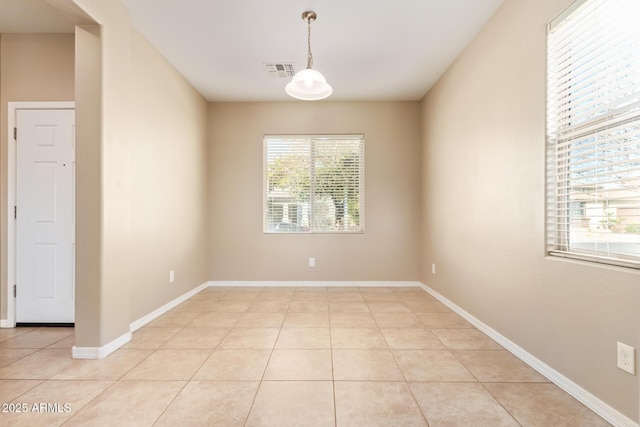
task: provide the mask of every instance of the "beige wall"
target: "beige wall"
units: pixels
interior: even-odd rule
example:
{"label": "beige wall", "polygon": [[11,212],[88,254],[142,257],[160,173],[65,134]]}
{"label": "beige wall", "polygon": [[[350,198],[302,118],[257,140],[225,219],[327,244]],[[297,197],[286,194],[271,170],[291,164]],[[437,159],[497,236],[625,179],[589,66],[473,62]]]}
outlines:
{"label": "beige wall", "polygon": [[[90,0],[74,0],[83,10],[101,24],[99,54],[101,77],[99,180],[88,175],[99,195],[100,223],[87,223],[89,230],[77,229],[76,236],[100,235],[100,242],[94,253],[98,260],[89,260],[76,271],[86,280],[76,285],[83,288],[83,299],[91,306],[83,312],[84,318],[77,319],[76,346],[102,346],[128,332],[130,323],[207,281],[206,234],[201,231],[207,229],[206,200],[207,183],[206,164],[206,102],[130,25],[127,9],[118,1],[96,3]],[[79,52],[78,62],[93,54],[88,37],[83,36],[88,52]],[[93,83],[78,79],[78,83],[89,93]],[[168,277],[170,268],[176,271],[176,281],[169,286]],[[90,201],[90,185],[84,188],[85,200]],[[93,247],[92,243],[84,238],[85,247]]]}
{"label": "beige wall", "polygon": [[75,295],[76,299],[75,322],[75,344],[81,346],[100,346],[100,325],[101,319],[99,286],[101,279],[101,266],[102,180],[102,67],[101,28],[97,25],[76,27],[75,35],[76,41],[76,102],[76,179],[75,188],[76,210],[76,224]]}
{"label": "beige wall", "polygon": [[[418,280],[418,268],[420,216],[420,145],[419,102],[350,103],[346,102],[282,102],[278,103],[210,103],[208,120],[209,124],[210,212],[211,218],[209,276],[211,280],[270,280],[279,281],[300,280],[373,281]],[[365,133],[365,234],[264,235],[263,230],[263,167],[263,134],[322,134]],[[316,257],[316,268],[308,267],[308,257]]]}
{"label": "beige wall", "polygon": [[[131,282],[131,141],[129,137],[129,109],[131,93],[130,79],[131,67],[130,27],[127,9],[118,1],[95,2],[88,0],[74,0],[78,5],[97,22],[101,23],[99,43],[89,41],[88,36],[77,46],[88,50],[77,51],[77,62],[99,55],[101,75],[97,78],[100,89],[100,99],[92,101],[86,95],[94,90],[95,81],[88,76],[77,79],[77,92],[83,95],[78,109],[97,109],[99,136],[89,132],[94,127],[94,122],[83,122],[83,116],[77,116],[76,126],[88,134],[99,153],[99,170],[91,170],[83,166],[82,162],[96,160],[89,151],[76,158],[77,170],[76,181],[84,184],[76,189],[78,213],[91,211],[85,204],[93,195],[98,194],[97,206],[91,208],[99,208],[99,220],[86,222],[79,217],[76,226],[76,241],[77,253],[87,250],[98,259],[88,259],[76,264],[76,286],[77,304],[83,307],[76,314],[75,346],[80,347],[101,347],[129,332],[130,315],[129,305]],[[91,241],[94,236],[99,236],[99,242]],[[84,143],[78,138],[77,145]]]}
{"label": "beige wall", "polygon": [[[45,101],[74,101],[74,34],[1,34],[0,39],[0,208],[0,236],[7,236],[7,195],[8,184],[7,180],[8,134],[7,128],[8,112],[8,102]],[[0,303],[0,318],[7,319],[7,239],[3,237],[0,241]]]}
{"label": "beige wall", "polygon": [[[571,0],[508,1],[422,102],[338,103],[248,103],[207,105],[129,25],[126,9],[117,1],[74,0],[103,26],[80,31],[78,69],[97,73],[75,79],[80,92],[78,121],[96,148],[84,153],[84,183],[77,203],[93,218],[77,228],[89,257],[80,269],[83,311],[76,332],[77,346],[102,346],[127,331],[129,323],[207,280],[422,280],[472,314],[634,420],[638,420],[638,379],[615,368],[615,343],[619,340],[640,349],[640,275],[626,270],[544,258],[544,25]],[[365,235],[263,235],[262,230],[262,135],[273,133],[364,133],[366,138]],[[6,103],[10,101],[73,100],[73,36],[0,36],[1,233],[6,236]],[[66,38],[64,54],[48,56],[57,71],[32,65],[33,56],[24,54],[42,43],[53,43],[57,37]],[[6,272],[6,242],[2,238],[2,271]],[[176,283],[168,285],[168,270],[176,270]],[[316,257],[317,267],[307,268],[307,257]],[[437,263],[437,275],[431,275],[431,263]],[[0,298],[7,293],[4,275]],[[2,316],[6,316],[6,301],[1,301]]]}
{"label": "beige wall", "polygon": [[[621,341],[640,349],[640,274],[627,270],[545,258],[544,212],[545,186],[545,24],[569,4],[570,0],[507,0],[483,30],[423,100],[423,250],[421,280],[532,354],[632,419],[638,421],[638,379],[616,368],[616,342]],[[437,275],[431,275],[431,263],[437,265]],[[467,212],[459,222],[456,213]]]}
{"label": "beige wall", "polygon": [[[207,259],[207,205],[207,177],[206,102],[161,56],[147,41],[131,28],[127,9],[118,1],[99,2],[75,0],[76,4],[102,25],[78,28],[76,35],[4,35],[0,38],[2,125],[2,235],[5,236],[6,188],[6,101],[73,100],[76,91],[77,121],[77,200],[76,347],[100,347],[129,332],[129,324],[208,280]],[[6,265],[6,239],[2,239],[3,273]],[[175,270],[176,282],[168,284],[169,270]],[[6,295],[6,279],[3,275],[2,296]],[[6,318],[6,301],[2,301],[2,316]],[[79,74],[74,80],[74,65]]]}
{"label": "beige wall", "polygon": [[[132,180],[131,233],[132,250],[135,260],[132,270],[130,298],[131,320],[136,320],[208,280],[206,231],[208,227],[207,176],[206,101],[178,74],[142,36],[132,30],[131,40],[132,58],[131,147]],[[175,281],[169,285],[169,270],[175,270]]]}

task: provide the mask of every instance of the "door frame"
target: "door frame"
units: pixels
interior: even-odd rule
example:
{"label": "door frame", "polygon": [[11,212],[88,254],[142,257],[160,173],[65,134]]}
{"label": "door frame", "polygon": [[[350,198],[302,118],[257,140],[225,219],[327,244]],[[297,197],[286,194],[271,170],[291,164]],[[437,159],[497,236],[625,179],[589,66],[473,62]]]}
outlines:
{"label": "door frame", "polygon": [[17,159],[17,143],[14,137],[14,127],[16,126],[17,110],[40,110],[71,109],[75,110],[75,101],[68,101],[66,102],[8,102],[8,119],[7,124],[8,146],[7,171],[8,175],[7,182],[7,210],[6,214],[7,228],[7,258],[6,281],[7,287],[6,291],[7,311],[7,319],[0,319],[0,327],[5,328],[14,328],[16,324],[16,303],[13,291],[16,279],[16,222],[14,216],[14,206],[16,206],[17,188],[17,173],[16,169]]}

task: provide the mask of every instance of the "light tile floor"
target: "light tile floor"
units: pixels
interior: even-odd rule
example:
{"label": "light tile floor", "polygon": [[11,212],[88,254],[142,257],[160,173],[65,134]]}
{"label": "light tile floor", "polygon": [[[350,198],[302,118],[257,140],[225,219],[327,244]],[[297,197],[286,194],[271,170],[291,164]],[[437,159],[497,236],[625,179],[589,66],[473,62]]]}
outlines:
{"label": "light tile floor", "polygon": [[153,426],[303,426],[601,426],[607,423],[419,288],[330,288],[208,288],[134,333],[129,343],[103,360],[72,360],[69,354],[73,341],[73,328],[21,328],[0,330],[0,400],[7,411],[26,407],[26,413],[0,412],[0,425],[49,426]]}

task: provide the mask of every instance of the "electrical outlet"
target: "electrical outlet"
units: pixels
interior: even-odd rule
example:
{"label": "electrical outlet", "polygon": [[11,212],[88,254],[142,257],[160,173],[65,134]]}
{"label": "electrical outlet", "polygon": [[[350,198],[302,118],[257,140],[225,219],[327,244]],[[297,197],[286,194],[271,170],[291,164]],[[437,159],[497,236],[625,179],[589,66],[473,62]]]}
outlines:
{"label": "electrical outlet", "polygon": [[173,283],[174,281],[175,276],[174,274],[174,270],[170,270],[169,275],[169,283]]}
{"label": "electrical outlet", "polygon": [[635,376],[635,348],[619,342],[617,344],[617,367]]}
{"label": "electrical outlet", "polygon": [[434,262],[432,265],[432,274],[434,274],[435,276],[436,272],[436,266]]}
{"label": "electrical outlet", "polygon": [[315,258],[309,258],[308,263],[309,267],[315,267]]}

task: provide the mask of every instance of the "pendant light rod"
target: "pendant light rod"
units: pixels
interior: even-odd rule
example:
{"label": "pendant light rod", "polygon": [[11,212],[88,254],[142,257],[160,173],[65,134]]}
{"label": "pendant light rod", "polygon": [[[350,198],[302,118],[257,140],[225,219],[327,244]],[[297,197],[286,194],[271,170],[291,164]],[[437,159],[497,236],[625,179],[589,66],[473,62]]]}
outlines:
{"label": "pendant light rod", "polygon": [[311,69],[313,66],[313,57],[311,49],[311,22],[315,21],[317,17],[316,13],[312,11],[306,11],[302,13],[302,18],[308,25],[308,48],[307,65],[307,69]]}

